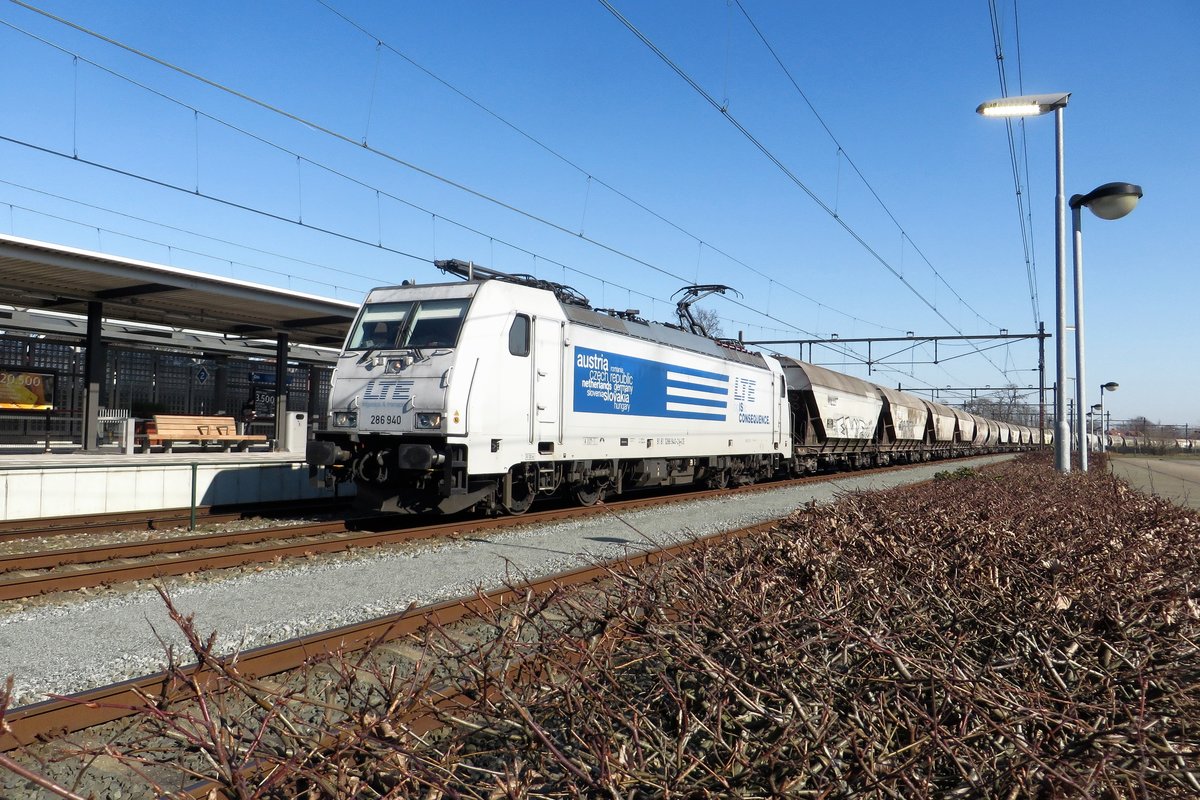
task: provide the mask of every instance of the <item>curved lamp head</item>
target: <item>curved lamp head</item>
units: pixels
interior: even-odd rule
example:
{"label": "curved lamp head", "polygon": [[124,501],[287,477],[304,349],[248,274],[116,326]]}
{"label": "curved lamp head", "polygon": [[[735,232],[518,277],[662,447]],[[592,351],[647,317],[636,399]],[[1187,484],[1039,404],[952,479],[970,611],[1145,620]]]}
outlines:
{"label": "curved lamp head", "polygon": [[1071,93],[1058,92],[1049,94],[1013,96],[986,101],[977,107],[976,112],[984,116],[1011,117],[1035,116],[1046,114],[1066,106]]}
{"label": "curved lamp head", "polygon": [[1119,219],[1132,211],[1143,194],[1142,188],[1137,185],[1121,182],[1103,184],[1085,195],[1073,195],[1070,200],[1070,207],[1075,210],[1082,206],[1088,207],[1097,217],[1107,220]]}
{"label": "curved lamp head", "polygon": [[1102,390],[1106,390],[1110,392],[1115,391],[1120,385],[1116,382],[1109,382],[1102,385]]}

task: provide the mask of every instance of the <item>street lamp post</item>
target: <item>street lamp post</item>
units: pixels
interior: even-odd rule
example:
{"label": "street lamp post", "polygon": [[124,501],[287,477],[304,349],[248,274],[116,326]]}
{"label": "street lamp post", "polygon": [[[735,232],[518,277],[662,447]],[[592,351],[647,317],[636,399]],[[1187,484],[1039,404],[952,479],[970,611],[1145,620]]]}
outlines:
{"label": "street lamp post", "polygon": [[1066,273],[1066,203],[1065,199],[1063,114],[1071,93],[1014,96],[987,101],[977,106],[977,112],[983,116],[1018,117],[1042,115],[1055,112],[1056,172],[1055,225],[1056,245],[1056,327],[1055,331],[1056,351],[1055,432],[1054,437],[1055,465],[1058,472],[1065,473],[1070,471],[1069,430],[1065,404],[1066,366],[1066,304],[1065,295]]}
{"label": "street lamp post", "polygon": [[[1085,195],[1073,195],[1068,202],[1072,210],[1074,262],[1076,381],[1076,407],[1081,414],[1084,407],[1085,385],[1083,275],[1081,208],[1086,206],[1099,218],[1108,220],[1119,219],[1132,211],[1143,194],[1141,187],[1133,184],[1117,182],[1102,185]],[[1086,437],[1080,424],[1079,442],[1081,470],[1088,470]]]}
{"label": "street lamp post", "polygon": [[1104,396],[1105,391],[1113,392],[1120,386],[1117,382],[1108,382],[1100,386],[1100,393],[1099,397],[1100,421],[1102,426],[1100,442],[1100,452],[1106,452],[1107,427],[1105,420],[1103,408]]}

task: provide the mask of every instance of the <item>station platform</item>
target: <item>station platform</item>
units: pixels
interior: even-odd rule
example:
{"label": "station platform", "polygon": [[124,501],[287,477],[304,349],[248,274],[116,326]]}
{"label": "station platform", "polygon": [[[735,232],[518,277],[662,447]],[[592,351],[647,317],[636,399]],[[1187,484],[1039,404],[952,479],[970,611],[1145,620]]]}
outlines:
{"label": "station platform", "polygon": [[311,486],[303,452],[276,452],[264,447],[240,452],[177,447],[174,452],[126,453],[115,448],[92,451],[51,443],[50,449],[0,446],[0,520],[40,519],[49,517],[311,499],[335,497],[335,491]]}

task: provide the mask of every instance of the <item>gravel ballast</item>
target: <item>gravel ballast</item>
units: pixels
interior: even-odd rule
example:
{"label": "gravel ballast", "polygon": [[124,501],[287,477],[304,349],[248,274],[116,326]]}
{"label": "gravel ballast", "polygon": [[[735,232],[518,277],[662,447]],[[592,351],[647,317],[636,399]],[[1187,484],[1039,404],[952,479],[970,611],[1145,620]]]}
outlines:
{"label": "gravel ballast", "polygon": [[[232,572],[223,580],[188,582],[180,579],[165,582],[179,611],[194,615],[199,632],[219,631],[219,641],[229,650],[252,648],[401,611],[411,604],[422,606],[533,577],[564,571],[635,552],[779,518],[809,502],[823,503],[849,491],[877,489],[928,480],[939,471],[991,463],[1007,457],[984,457],[865,475],[845,475],[817,484],[771,490],[751,495],[671,504],[662,508],[521,528],[511,531],[432,542],[402,549],[378,549],[327,558],[291,561],[259,572]],[[148,586],[131,592],[94,598],[79,594],[0,615],[0,675],[15,675],[16,705],[34,703],[54,694],[69,694],[158,671],[165,665],[164,643],[184,646],[155,590]]]}

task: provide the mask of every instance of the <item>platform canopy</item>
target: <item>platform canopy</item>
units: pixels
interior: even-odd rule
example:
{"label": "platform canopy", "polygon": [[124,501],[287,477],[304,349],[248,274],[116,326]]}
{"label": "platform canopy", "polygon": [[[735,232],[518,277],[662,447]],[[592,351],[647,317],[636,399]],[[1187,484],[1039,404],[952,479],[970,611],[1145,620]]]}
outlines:
{"label": "platform canopy", "polygon": [[358,308],[357,304],[161,265],[0,234],[0,303],[28,309],[41,309],[87,315],[91,303],[103,303],[104,317],[173,327],[201,330],[247,338],[273,339],[284,333],[290,342],[339,348]]}

